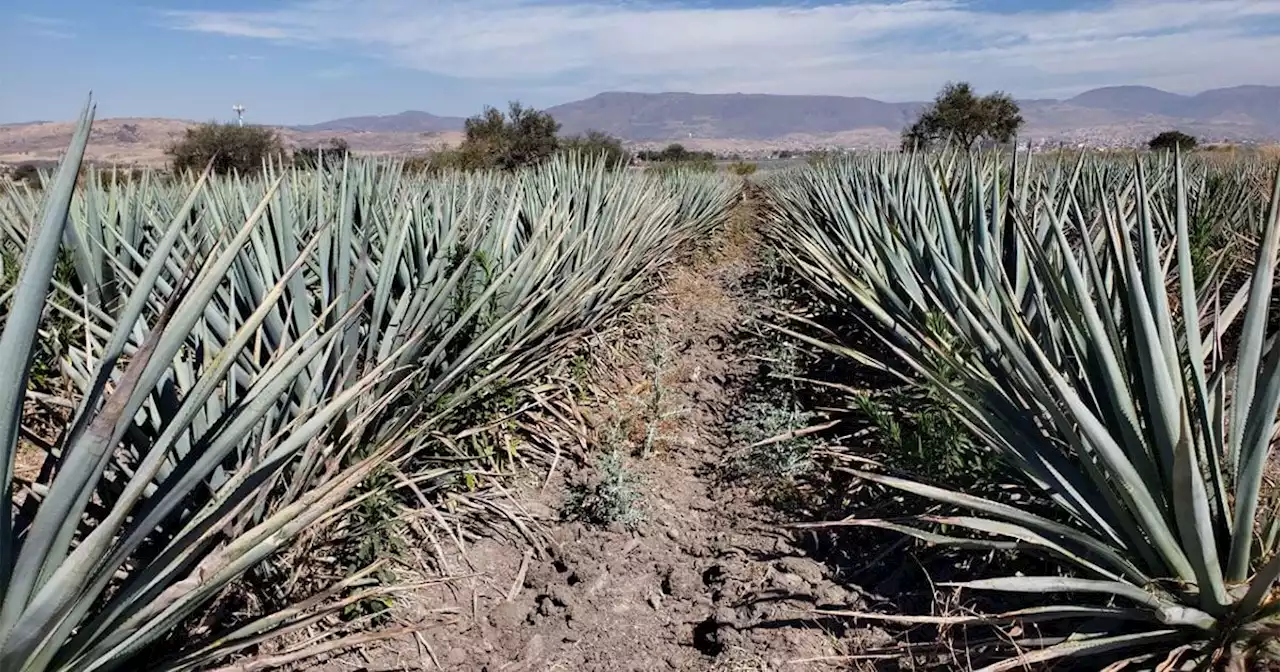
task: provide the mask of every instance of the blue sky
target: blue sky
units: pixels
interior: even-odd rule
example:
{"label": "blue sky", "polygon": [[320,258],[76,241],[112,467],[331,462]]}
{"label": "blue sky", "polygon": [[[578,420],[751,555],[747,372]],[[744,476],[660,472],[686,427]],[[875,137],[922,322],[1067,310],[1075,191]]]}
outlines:
{"label": "blue sky", "polygon": [[1244,83],[1280,85],[1280,0],[385,0],[46,0],[0,6],[0,122],[73,118],[89,89],[99,103],[99,116],[161,116],[201,120],[232,117],[231,104],[243,103],[247,119],[268,123],[308,123],[343,116],[417,110],[463,116],[516,98],[541,108],[611,90],[863,95],[889,100],[926,100],[945,80],[968,80],[981,90],[1004,89],[1020,97],[1064,97],[1098,85],[1145,84],[1183,93]]}

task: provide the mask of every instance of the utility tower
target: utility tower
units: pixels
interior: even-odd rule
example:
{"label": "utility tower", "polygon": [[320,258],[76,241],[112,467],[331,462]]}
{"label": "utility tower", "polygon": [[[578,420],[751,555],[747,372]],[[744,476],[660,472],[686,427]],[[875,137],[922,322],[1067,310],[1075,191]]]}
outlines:
{"label": "utility tower", "polygon": [[242,127],[243,125],[243,113],[245,109],[244,105],[236,104],[231,108],[236,112],[237,116],[238,125]]}

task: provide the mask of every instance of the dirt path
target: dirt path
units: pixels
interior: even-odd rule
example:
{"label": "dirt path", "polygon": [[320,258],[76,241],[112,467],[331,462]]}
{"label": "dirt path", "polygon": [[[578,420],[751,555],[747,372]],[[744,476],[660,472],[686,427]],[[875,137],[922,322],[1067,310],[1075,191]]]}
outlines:
{"label": "dirt path", "polygon": [[782,521],[747,482],[727,478],[743,448],[734,418],[757,367],[741,343],[753,299],[748,278],[757,264],[758,247],[745,206],[728,232],[669,273],[660,292],[593,354],[594,395],[579,406],[588,425],[587,455],[563,460],[548,480],[543,473],[516,491],[510,500],[547,533],[546,555],[498,537],[482,538],[451,558],[455,580],[424,588],[401,600],[400,620],[431,627],[377,649],[330,662],[327,669],[438,669],[468,671],[828,670],[826,660],[846,650],[838,624],[818,624],[805,614],[816,605],[855,607],[859,597],[829,579],[824,565],[807,558],[778,526]]}

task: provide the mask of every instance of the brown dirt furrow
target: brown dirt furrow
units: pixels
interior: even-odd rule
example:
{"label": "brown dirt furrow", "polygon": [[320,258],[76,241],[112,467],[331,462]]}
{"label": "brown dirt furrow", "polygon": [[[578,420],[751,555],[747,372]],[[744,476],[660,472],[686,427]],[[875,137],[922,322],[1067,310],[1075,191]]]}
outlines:
{"label": "brown dirt furrow", "polygon": [[[826,566],[806,557],[780,529],[778,515],[747,487],[722,478],[732,445],[730,423],[738,387],[755,366],[733,346],[749,312],[744,280],[755,260],[756,243],[744,211],[727,234],[670,271],[657,295],[595,352],[595,397],[583,405],[591,448],[551,476],[536,475],[512,493],[512,502],[541,523],[550,541],[544,554],[497,537],[483,537],[446,561],[458,579],[421,590],[398,602],[398,620],[425,626],[419,635],[325,663],[324,669],[439,669],[465,671],[740,671],[834,669],[826,661],[846,650],[840,624],[815,621],[809,611],[817,605],[856,608],[859,596],[828,578]],[[622,469],[636,482],[638,521],[603,524],[566,519],[563,513],[579,485],[600,479],[599,455],[613,449],[621,456]],[[663,418],[654,432],[648,427],[653,417]]]}

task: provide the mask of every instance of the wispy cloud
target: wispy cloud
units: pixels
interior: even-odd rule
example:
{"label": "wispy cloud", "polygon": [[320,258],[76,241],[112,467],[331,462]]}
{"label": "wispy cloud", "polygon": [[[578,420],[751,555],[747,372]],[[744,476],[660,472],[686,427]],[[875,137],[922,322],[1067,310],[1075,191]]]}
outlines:
{"label": "wispy cloud", "polygon": [[1142,83],[1180,91],[1242,82],[1280,83],[1280,0],[1120,0],[1075,10],[992,12],[964,0],[869,0],[861,2],[805,2],[781,0],[749,7],[718,7],[597,0],[441,0],[427,4],[413,0],[296,0],[279,9],[260,11],[182,11],[167,14],[174,28],[357,53],[404,67],[465,79],[523,83],[524,88],[569,86],[583,93],[609,89],[838,93],[896,98],[925,96],[946,79],[971,79],[981,88],[1003,87],[1021,96],[1052,95],[1103,84]]}
{"label": "wispy cloud", "polygon": [[259,61],[264,60],[264,56],[251,54],[239,54],[233,53],[226,56],[227,60],[234,61]]}
{"label": "wispy cloud", "polygon": [[314,77],[322,79],[341,79],[353,76],[359,72],[355,66],[348,64],[335,66],[318,70],[313,73]]}
{"label": "wispy cloud", "polygon": [[49,27],[60,27],[69,25],[68,21],[62,18],[23,13],[16,16],[19,20],[29,24],[38,25]]}
{"label": "wispy cloud", "polygon": [[16,17],[22,22],[28,24],[28,31],[32,34],[52,39],[74,39],[77,35],[70,30],[71,26],[70,22],[64,19],[42,15],[20,14]]}

